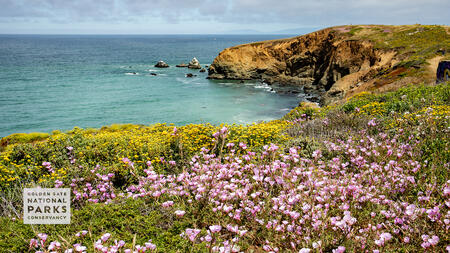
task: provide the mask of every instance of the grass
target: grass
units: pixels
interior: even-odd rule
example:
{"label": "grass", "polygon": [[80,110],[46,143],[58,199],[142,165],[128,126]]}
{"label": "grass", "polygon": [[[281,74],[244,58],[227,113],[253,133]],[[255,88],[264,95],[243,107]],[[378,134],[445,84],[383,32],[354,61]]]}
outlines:
{"label": "grass", "polygon": [[47,139],[50,135],[47,133],[16,133],[0,139],[0,150],[3,150],[6,146],[14,144],[23,143],[30,143]]}
{"label": "grass", "polygon": [[[403,58],[403,60],[395,65],[393,69],[401,67],[414,67],[419,68],[427,64],[426,61],[433,57],[443,55],[437,51],[442,50],[448,52],[450,51],[450,34],[448,34],[445,27],[436,25],[380,26],[382,25],[372,26],[352,26],[350,31],[344,35],[349,39],[356,40],[365,40],[372,41],[377,49],[390,51],[394,50],[398,52],[398,58]],[[423,72],[418,73],[416,72],[409,75],[422,76]],[[443,57],[449,58],[448,55]]]}
{"label": "grass", "polygon": [[178,235],[187,227],[191,225],[185,221],[178,221],[173,214],[165,212],[155,203],[129,199],[113,205],[95,204],[89,205],[80,210],[75,210],[72,214],[72,220],[70,225],[26,225],[12,221],[8,218],[4,217],[0,217],[0,225],[2,228],[2,238],[8,238],[8,240],[0,240],[0,249],[8,250],[12,252],[28,252],[28,247],[29,239],[35,236],[35,231],[47,231],[50,236],[49,241],[57,240],[61,241],[61,237],[68,241],[76,241],[85,245],[89,245],[91,251],[94,239],[88,236],[83,238],[78,238],[74,235],[81,230],[86,230],[93,235],[99,235],[107,231],[117,238],[130,242],[132,242],[135,234],[141,235],[135,239],[136,244],[143,245],[147,240],[143,239],[151,236],[162,252],[171,252],[188,247],[187,243]]}
{"label": "grass", "polygon": [[[132,159],[141,172],[147,165],[147,161],[151,162],[158,172],[175,172],[172,167],[161,161],[162,156],[166,161],[174,161],[182,165],[186,164],[193,155],[199,152],[202,147],[212,149],[216,146],[212,141],[212,134],[226,125],[216,126],[208,124],[192,124],[176,128],[170,125],[162,124],[157,124],[150,126],[132,125],[128,124],[107,126],[100,129],[85,129],[75,128],[65,133],[54,131],[51,135],[45,134],[20,134],[22,141],[17,141],[16,135],[5,137],[6,140],[15,140],[9,144],[0,155],[0,189],[9,188],[17,180],[26,178],[28,182],[35,181],[43,184],[47,182],[69,176],[82,175],[87,172],[73,167],[74,160],[80,166],[87,168],[97,165],[104,166],[118,175],[122,183],[117,183],[124,187],[129,184],[122,160],[125,157]],[[245,142],[250,149],[258,150],[263,146],[274,142],[278,142],[286,138],[282,131],[286,128],[289,123],[282,121],[274,121],[265,123],[255,124],[246,126],[236,125],[229,125],[229,141],[237,143]],[[42,162],[49,162],[59,170],[48,176]],[[74,148],[70,153],[67,147]],[[34,136],[40,136],[39,140]]]}
{"label": "grass", "polygon": [[[448,199],[450,157],[449,145],[450,109],[450,82],[431,86],[407,86],[396,91],[382,94],[361,93],[339,105],[317,108],[302,104],[277,121],[241,126],[190,125],[179,127],[164,124],[148,125],[114,125],[97,129],[74,129],[65,133],[55,131],[49,135],[34,134],[5,137],[8,141],[0,154],[0,200],[2,216],[0,220],[0,252],[27,252],[31,238],[38,238],[41,232],[50,236],[42,249],[47,251],[50,241],[62,242],[62,248],[72,248],[78,243],[87,247],[88,252],[93,252],[98,239],[109,232],[112,239],[100,242],[104,247],[113,245],[115,240],[123,240],[126,248],[136,249],[150,240],[157,246],[156,252],[210,252],[215,247],[236,247],[245,252],[263,252],[277,249],[281,252],[298,252],[302,247],[329,252],[343,246],[348,252],[380,250],[391,252],[443,251],[450,240],[444,220],[448,219],[446,203]],[[21,220],[21,191],[26,186],[54,187],[59,181],[74,192],[91,193],[85,185],[88,181],[94,188],[107,183],[106,199],[90,195],[72,199],[72,223],[68,225],[24,225]],[[407,213],[412,204],[416,209],[414,219]],[[81,230],[87,230],[87,236],[75,236]],[[298,233],[289,231],[288,225],[293,225]],[[214,225],[221,225],[220,232],[214,232]],[[382,234],[392,238],[380,242]],[[191,238],[193,229],[198,229],[198,234]],[[100,179],[109,173],[113,179]],[[183,210],[185,214],[178,216],[176,210]],[[43,162],[50,162],[51,171]],[[98,199],[98,204],[87,200]],[[355,30],[355,37],[362,30]]]}

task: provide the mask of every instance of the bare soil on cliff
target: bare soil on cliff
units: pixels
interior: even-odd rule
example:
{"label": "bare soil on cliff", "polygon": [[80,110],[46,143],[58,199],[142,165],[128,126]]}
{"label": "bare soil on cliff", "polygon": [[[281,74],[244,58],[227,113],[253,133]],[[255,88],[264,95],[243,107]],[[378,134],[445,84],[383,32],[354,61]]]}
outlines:
{"label": "bare soil on cliff", "polygon": [[411,25],[394,26],[384,25],[355,25],[353,26],[341,26],[328,28],[305,35],[291,38],[245,44],[225,49],[218,55],[209,69],[209,78],[216,79],[256,79],[270,84],[275,83],[286,85],[302,86],[306,93],[320,94],[322,104],[326,104],[338,102],[362,91],[375,92],[383,92],[389,90],[395,90],[408,84],[431,83],[435,82],[435,71],[440,60],[449,58],[450,46],[449,26]]}

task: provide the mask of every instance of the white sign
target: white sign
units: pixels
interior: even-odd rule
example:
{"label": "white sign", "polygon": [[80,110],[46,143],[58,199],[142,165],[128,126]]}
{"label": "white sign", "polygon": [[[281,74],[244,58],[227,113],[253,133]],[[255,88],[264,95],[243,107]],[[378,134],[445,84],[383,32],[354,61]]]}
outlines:
{"label": "white sign", "polygon": [[70,204],[71,200],[70,195],[70,188],[25,188],[23,194],[24,211],[23,218],[24,224],[70,224],[71,213],[70,208]]}

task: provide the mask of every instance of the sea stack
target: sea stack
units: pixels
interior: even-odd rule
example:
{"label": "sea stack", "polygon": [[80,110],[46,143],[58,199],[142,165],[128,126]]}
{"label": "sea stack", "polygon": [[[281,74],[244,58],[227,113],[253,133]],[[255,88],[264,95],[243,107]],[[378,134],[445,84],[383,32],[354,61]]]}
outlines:
{"label": "sea stack", "polygon": [[201,69],[201,67],[199,61],[194,57],[190,62],[188,66],[188,68],[193,69]]}
{"label": "sea stack", "polygon": [[160,68],[167,68],[170,66],[168,64],[163,61],[159,61],[156,65],[155,63],[155,67]]}

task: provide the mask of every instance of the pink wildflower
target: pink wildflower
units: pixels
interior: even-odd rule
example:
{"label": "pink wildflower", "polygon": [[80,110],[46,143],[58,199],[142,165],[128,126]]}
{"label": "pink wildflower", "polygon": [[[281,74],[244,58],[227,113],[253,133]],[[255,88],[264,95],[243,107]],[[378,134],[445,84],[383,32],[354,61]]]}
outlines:
{"label": "pink wildflower", "polygon": [[190,241],[194,242],[196,237],[197,237],[197,235],[202,231],[199,229],[193,229],[187,228],[189,229],[186,229],[185,233]]}
{"label": "pink wildflower", "polygon": [[109,233],[105,233],[105,234],[101,236],[101,240],[104,242],[106,242],[111,236],[111,234]]}
{"label": "pink wildflower", "polygon": [[344,246],[340,246],[336,249],[332,250],[333,253],[344,253],[346,249]]}
{"label": "pink wildflower", "polygon": [[211,225],[213,226],[209,226],[209,228],[212,233],[216,233],[221,231],[222,227],[219,225]]}
{"label": "pink wildflower", "polygon": [[182,210],[177,210],[174,212],[177,217],[183,217],[186,212]]}

